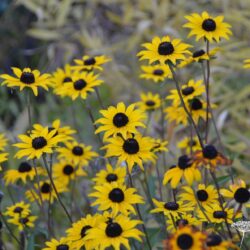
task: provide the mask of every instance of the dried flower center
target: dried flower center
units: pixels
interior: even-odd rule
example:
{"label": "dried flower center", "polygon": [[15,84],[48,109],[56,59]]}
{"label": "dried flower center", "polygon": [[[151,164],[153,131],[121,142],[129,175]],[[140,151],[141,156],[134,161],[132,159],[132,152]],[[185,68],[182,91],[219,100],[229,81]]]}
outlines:
{"label": "dried flower center", "polygon": [[123,148],[126,153],[131,154],[135,154],[139,152],[140,146],[139,148],[139,143],[134,138],[130,138],[126,140],[125,141],[123,145]]}
{"label": "dried flower center", "polygon": [[37,150],[42,148],[46,146],[47,145],[47,141],[44,137],[40,136],[41,137],[35,137],[32,141],[32,147]]}
{"label": "dried flower center", "polygon": [[93,227],[89,226],[91,225],[88,225],[84,226],[81,230],[81,238],[84,238],[86,236],[86,232]]}
{"label": "dried flower center", "polygon": [[89,58],[85,60],[84,61],[84,65],[89,66],[90,65],[94,65],[96,62],[95,58],[91,57],[93,58]]}
{"label": "dried flower center", "polygon": [[21,75],[20,80],[21,82],[27,84],[31,84],[35,82],[35,78],[33,73],[31,72],[23,72]]}
{"label": "dried flower center", "polygon": [[175,211],[179,209],[179,204],[175,202],[167,202],[164,204],[164,208],[168,210]]}
{"label": "dried flower center", "polygon": [[164,73],[164,71],[160,69],[157,69],[153,71],[153,75],[162,76]]}
{"label": "dried flower center", "polygon": [[192,236],[188,234],[184,234],[186,233],[179,235],[177,239],[177,244],[180,249],[185,250],[190,249],[193,245],[194,242]]}
{"label": "dried flower center", "polygon": [[70,82],[72,82],[72,78],[70,77],[65,77],[63,81],[63,83]]}
{"label": "dried flower center", "polygon": [[14,211],[12,212],[17,213],[21,213],[23,210],[23,208],[18,206],[14,209]]}
{"label": "dried flower center", "polygon": [[198,190],[196,193],[196,195],[199,201],[203,202],[207,200],[208,198],[208,194],[206,190]]}
{"label": "dried flower center", "polygon": [[193,98],[191,102],[191,110],[198,110],[202,109],[203,106],[201,101],[197,98]]}
{"label": "dried flower center", "polygon": [[70,165],[65,165],[63,169],[63,173],[66,175],[70,175],[74,172],[74,168]]}
{"label": "dried flower center", "polygon": [[191,86],[189,87],[183,88],[182,90],[182,94],[186,96],[187,96],[193,93],[194,92],[194,88]]}
{"label": "dried flower center", "polygon": [[46,183],[44,183],[41,187],[41,192],[47,194],[45,193],[50,193],[51,192],[51,188],[50,184]]}
{"label": "dried flower center", "polygon": [[186,155],[183,155],[179,157],[178,162],[178,167],[183,170],[187,168],[191,167],[192,163],[191,159]]}
{"label": "dried flower center", "polygon": [[79,156],[83,155],[83,151],[84,152],[82,147],[80,146],[74,146],[72,150],[72,153],[77,156]]}
{"label": "dried flower center", "polygon": [[219,246],[222,241],[222,239],[219,235],[215,234],[212,234],[208,236],[207,239],[206,245],[210,247],[217,246]]}
{"label": "dried flower center", "polygon": [[80,79],[74,82],[74,89],[77,90],[81,90],[87,86],[87,84],[85,80],[81,79]]}
{"label": "dried flower center", "polygon": [[56,249],[57,250],[69,250],[69,246],[65,244],[61,244],[57,246]]}
{"label": "dried flower center", "polygon": [[202,153],[203,151],[203,157],[209,159],[214,159],[218,156],[218,152],[216,148],[212,145],[206,145],[203,150]]}
{"label": "dried flower center", "polygon": [[161,55],[169,55],[173,53],[174,51],[174,47],[171,42],[163,42],[159,44],[158,49],[158,53]]}
{"label": "dried flower center", "polygon": [[114,188],[109,194],[109,199],[113,202],[119,203],[123,201],[124,201],[124,192],[119,188]]}
{"label": "dried flower center", "polygon": [[146,100],[146,105],[150,107],[155,106],[155,101],[149,100],[147,102]]}
{"label": "dried flower center", "polygon": [[182,226],[187,225],[188,225],[188,220],[184,219],[177,219],[175,223],[176,223],[177,226],[184,225]]}
{"label": "dried flower center", "polygon": [[219,219],[225,219],[227,216],[227,212],[225,211],[214,211],[213,213],[213,217]]}
{"label": "dried flower center", "polygon": [[204,20],[202,24],[202,28],[206,31],[210,32],[215,30],[216,28],[216,24],[214,20],[210,18],[209,18],[205,20]]}
{"label": "dried flower center", "polygon": [[120,236],[122,233],[122,228],[118,223],[112,222],[108,224],[105,230],[106,235],[109,237],[114,238]]}
{"label": "dried flower center", "polygon": [[27,162],[21,162],[18,168],[18,171],[21,173],[30,172],[32,169],[31,165]]}
{"label": "dried flower center", "polygon": [[249,193],[248,189],[241,187],[242,188],[238,188],[235,193],[234,195],[234,199],[239,203],[245,203],[249,201],[250,197],[250,191]]}
{"label": "dried flower center", "polygon": [[116,114],[113,118],[113,124],[117,127],[119,128],[125,126],[129,121],[128,116],[125,114],[120,112]]}
{"label": "dried flower center", "polygon": [[200,57],[201,56],[205,54],[205,51],[203,50],[197,50],[199,51],[195,51],[192,56],[194,58]]}
{"label": "dried flower center", "polygon": [[116,181],[118,178],[116,174],[110,173],[112,174],[108,174],[106,177],[107,182],[111,183],[112,182]]}

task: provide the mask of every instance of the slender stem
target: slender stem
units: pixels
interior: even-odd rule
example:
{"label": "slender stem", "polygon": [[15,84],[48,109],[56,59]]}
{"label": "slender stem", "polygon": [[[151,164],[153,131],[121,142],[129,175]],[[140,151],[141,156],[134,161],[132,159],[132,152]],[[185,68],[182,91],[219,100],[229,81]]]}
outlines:
{"label": "slender stem", "polygon": [[21,242],[20,246],[20,250],[25,250],[25,233],[26,232],[22,231],[20,233],[20,244]]}
{"label": "slender stem", "polygon": [[160,199],[163,200],[162,185],[162,179],[160,173],[158,162],[157,160],[155,167],[156,167],[156,171],[159,184],[159,189]]}
{"label": "slender stem", "polygon": [[175,229],[176,231],[177,229],[177,227],[173,216],[170,212],[170,215],[173,225]]}
{"label": "slender stem", "polygon": [[101,109],[105,109],[105,108],[103,104],[103,102],[100,95],[98,88],[96,86],[95,91],[95,92],[97,96],[98,102],[99,100],[100,106],[103,108]]}
{"label": "slender stem", "polygon": [[41,156],[43,157],[43,161],[47,172],[49,178],[52,186],[55,192],[57,198],[61,206],[65,212],[71,224],[73,222],[71,217],[65,206],[62,201],[60,197],[54,182],[50,171],[47,163],[45,155]]}
{"label": "slender stem", "polygon": [[31,109],[31,91],[27,91],[27,106],[28,114],[29,128],[29,135],[31,132],[32,128],[32,124]]}
{"label": "slender stem", "polygon": [[143,136],[145,136],[147,133],[151,119],[152,115],[152,111],[149,111],[148,114],[146,125],[146,127],[143,132]]}

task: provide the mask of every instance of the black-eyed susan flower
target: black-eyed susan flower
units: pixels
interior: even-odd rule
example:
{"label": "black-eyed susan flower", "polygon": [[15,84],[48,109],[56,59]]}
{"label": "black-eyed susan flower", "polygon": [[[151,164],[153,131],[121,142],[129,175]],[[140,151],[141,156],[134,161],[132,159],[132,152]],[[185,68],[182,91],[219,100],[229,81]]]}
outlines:
{"label": "black-eyed susan flower", "polygon": [[85,72],[74,71],[71,76],[71,81],[65,82],[63,86],[58,88],[55,92],[57,94],[61,96],[62,97],[68,96],[73,100],[74,100],[79,97],[83,99],[86,99],[89,94],[89,93],[94,92],[94,87],[101,85],[103,81],[97,78],[100,75],[96,75],[92,72],[89,73]]}
{"label": "black-eyed susan flower", "polygon": [[166,240],[164,246],[164,250],[204,250],[204,244],[206,239],[206,235],[195,228],[187,225],[188,226],[182,226],[173,234]]}
{"label": "black-eyed susan flower", "polygon": [[172,39],[168,36],[161,37],[163,38],[157,37],[153,38],[152,42],[150,43],[145,43],[141,45],[147,50],[142,50],[136,55],[140,57],[140,60],[149,60],[149,63],[160,62],[161,64],[165,64],[170,61],[174,64],[176,64],[177,60],[183,60],[185,59],[185,55],[191,53],[187,50],[192,46],[181,42],[183,41],[179,40],[181,39],[176,39],[170,40]]}
{"label": "black-eyed susan flower", "polygon": [[[17,169],[10,169],[5,171],[4,176],[5,185],[14,184],[20,180],[25,184],[28,181],[32,181],[36,175],[36,172],[34,168],[29,162],[25,161],[24,161],[20,163]],[[42,169],[40,168],[38,168],[38,173],[40,173]]]}
{"label": "black-eyed susan flower", "polygon": [[5,135],[6,134],[1,133],[0,136],[0,151],[3,151],[7,145],[8,140]]}
{"label": "black-eyed susan flower", "polygon": [[22,201],[18,202],[13,205],[6,207],[6,212],[5,210],[4,215],[11,217],[25,218],[26,217],[31,213],[30,206],[30,204],[28,203],[23,202],[25,201]]}
{"label": "black-eyed susan flower", "polygon": [[191,206],[197,206],[197,199],[199,202],[203,207],[208,206],[212,206],[216,203],[218,203],[218,195],[217,191],[213,185],[210,185],[206,186],[203,184],[199,184],[197,188],[195,188],[195,192],[191,187],[187,186],[182,187],[183,192],[179,195],[182,201]]}
{"label": "black-eyed susan flower", "polygon": [[102,65],[110,61],[111,61],[111,59],[104,55],[91,57],[86,55],[87,56],[83,56],[82,59],[76,59],[73,61],[77,64],[71,67],[76,70],[86,70],[90,71],[94,69],[97,69],[101,71],[103,70]]}
{"label": "black-eyed susan flower", "polygon": [[[31,189],[25,192],[27,198],[32,202],[36,201],[37,199],[39,203],[46,201],[49,201],[51,204],[56,198],[57,200],[57,196],[55,191],[52,185],[49,180],[43,180],[38,183],[34,184],[34,189],[36,190]],[[68,191],[67,186],[67,185],[59,180],[54,180],[54,183],[58,193],[62,193]],[[41,196],[42,202],[40,199]]]}
{"label": "black-eyed susan flower", "polygon": [[20,91],[21,91],[25,88],[31,88],[35,96],[39,95],[38,94],[38,87],[42,87],[43,89],[48,90],[48,86],[50,83],[50,75],[48,74],[42,74],[37,70],[32,70],[29,68],[25,68],[22,70],[18,68],[14,67],[12,67],[13,72],[15,76],[14,77],[7,74],[4,74],[0,75],[0,78],[4,79],[3,83],[1,84],[6,85],[9,87],[20,87]]}
{"label": "black-eyed susan flower", "polygon": [[86,145],[82,143],[78,143],[77,141],[74,141],[70,142],[65,142],[65,146],[67,147],[61,147],[56,150],[59,152],[58,158],[61,159],[67,159],[67,161],[71,161],[74,164],[79,164],[80,166],[84,166],[88,165],[89,161],[98,156],[98,155],[96,152],[92,151],[92,147],[90,146],[86,146]]}
{"label": "black-eyed susan flower", "polygon": [[157,153],[166,152],[168,151],[167,147],[168,143],[168,141],[164,140],[164,141],[160,139],[152,138],[151,136],[153,146],[151,150],[153,153]]}
{"label": "black-eyed susan flower", "polygon": [[119,213],[119,212],[128,215],[131,211],[134,215],[136,212],[133,206],[135,204],[137,204],[144,203],[143,199],[140,195],[136,194],[136,189],[134,188],[128,188],[123,184],[121,184],[116,182],[112,182],[110,183],[105,183],[102,185],[98,186],[94,186],[95,191],[88,196],[96,198],[96,202],[95,200],[91,205],[94,206],[98,205],[98,210],[102,211],[106,210],[111,209],[113,214],[115,215]]}
{"label": "black-eyed susan flower", "polygon": [[197,136],[195,136],[191,139],[190,137],[185,137],[180,141],[178,142],[177,147],[181,149],[184,153],[189,154],[191,153],[191,149],[192,147],[192,152],[197,152],[195,151],[201,150],[201,147]]}
{"label": "black-eyed susan flower", "polygon": [[223,239],[220,235],[216,234],[214,232],[210,234],[209,234],[206,239],[206,246],[208,250],[225,250],[232,249],[239,250],[238,246],[235,245],[232,241]]}
{"label": "black-eyed susan flower", "polygon": [[57,179],[67,184],[72,180],[76,179],[78,177],[82,176],[86,176],[87,174],[83,169],[82,167],[76,164],[72,164],[72,161],[66,159],[62,159],[61,161],[54,164],[53,165],[52,170],[53,168],[53,178]]}
{"label": "black-eyed susan flower", "polygon": [[34,222],[37,218],[37,216],[28,215],[25,217],[14,217],[7,220],[10,223],[17,226],[19,231],[23,231],[26,228],[33,228],[35,226],[34,223]]}
{"label": "black-eyed susan flower", "polygon": [[36,158],[38,159],[45,153],[49,154],[53,153],[53,149],[61,140],[61,136],[57,135],[54,134],[56,134],[56,130],[48,131],[50,130],[46,127],[39,133],[27,135],[19,135],[18,138],[22,141],[13,145],[19,149],[15,156],[19,159],[27,155],[27,159],[32,159]]}
{"label": "black-eyed susan flower", "polygon": [[183,155],[179,157],[177,165],[167,170],[164,176],[163,183],[165,186],[169,181],[172,188],[176,188],[177,186],[180,182],[183,177],[184,177],[186,181],[190,186],[195,181],[200,181],[201,177],[201,175],[200,171],[193,163],[192,159],[186,155]]}
{"label": "black-eyed susan flower", "polygon": [[153,199],[153,202],[156,207],[149,212],[154,213],[164,213],[165,216],[170,217],[170,216],[177,217],[188,212],[189,211],[193,210],[193,208],[189,206],[187,206],[181,201],[172,201],[164,202]]}
{"label": "black-eyed susan flower", "polygon": [[250,207],[250,192],[246,185],[246,183],[242,180],[238,180],[238,182],[233,184],[229,185],[229,190],[227,189],[221,189],[220,192],[223,196],[224,197],[232,200],[235,205],[235,202],[238,206],[236,207],[242,207],[242,206],[246,207]]}
{"label": "black-eyed susan flower", "polygon": [[49,241],[45,242],[46,246],[41,250],[74,250],[73,245],[71,241],[69,241],[69,239],[65,237],[63,237],[58,240],[54,239],[52,239]]}
{"label": "black-eyed susan flower", "polygon": [[196,41],[197,41],[203,38],[207,39],[210,43],[214,41],[219,42],[222,38],[229,39],[229,35],[233,34],[232,33],[230,29],[231,27],[232,26],[225,22],[223,22],[224,18],[223,16],[211,17],[205,10],[201,15],[194,13],[189,16],[185,16],[185,17],[189,22],[184,25],[183,26],[183,27],[191,29],[190,33],[189,33],[188,37],[192,36],[196,36]]}
{"label": "black-eyed susan flower", "polygon": [[140,78],[149,80],[153,80],[155,83],[162,82],[166,79],[168,78],[172,78],[172,74],[168,66],[167,65],[163,65],[157,64],[159,65],[145,66],[141,66],[141,68],[143,72],[144,73],[140,74]]}
{"label": "black-eyed susan flower", "polygon": [[2,170],[1,163],[2,163],[8,160],[8,155],[10,154],[6,153],[0,153],[0,170]]}
{"label": "black-eyed susan flower", "polygon": [[[182,97],[185,103],[186,103],[196,97],[198,97],[205,93],[205,87],[202,80],[199,80],[195,81],[192,79],[185,83],[187,84],[182,85],[181,90]],[[176,106],[181,104],[181,101],[178,93],[176,89],[172,89],[171,91],[170,89],[170,94],[165,98],[168,100],[172,100],[174,105]]]}
{"label": "black-eyed susan flower", "polygon": [[121,250],[122,246],[129,250],[131,248],[129,243],[129,239],[135,239],[141,242],[142,241],[141,237],[144,236],[142,232],[136,228],[137,225],[142,223],[141,221],[132,219],[124,215],[120,214],[114,217],[105,213],[106,220],[101,222],[101,223],[89,230],[89,234],[85,238],[91,240],[95,242],[94,249],[98,249],[103,250],[107,249],[112,246],[114,250]]}
{"label": "black-eyed susan flower", "polygon": [[250,68],[250,59],[247,59],[243,61],[244,63],[243,68],[247,69]]}
{"label": "black-eyed susan flower", "polygon": [[110,164],[106,164],[106,169],[101,170],[97,173],[95,178],[93,178],[93,180],[98,187],[98,185],[102,185],[105,183],[117,182],[122,184],[123,183],[125,182],[126,172],[126,168],[121,166],[119,167],[113,168]]}
{"label": "black-eyed susan flower", "polygon": [[[50,127],[48,127],[49,132],[50,131],[55,130],[55,136],[60,135],[61,139],[61,143],[62,142],[70,140],[73,140],[72,134],[75,134],[76,132],[76,131],[72,129],[68,126],[61,126],[61,121],[58,119],[57,119],[53,121]],[[34,124],[33,127],[32,134],[35,134],[40,135],[41,131],[46,127],[44,127],[40,124]]]}
{"label": "black-eyed susan flower", "polygon": [[158,94],[154,94],[151,92],[147,92],[149,93],[141,93],[140,97],[141,99],[142,100],[136,103],[136,104],[141,110],[146,111],[152,111],[160,108],[161,106],[161,102],[160,95]]}
{"label": "black-eyed susan flower", "polygon": [[73,249],[81,249],[82,246],[83,247],[87,250],[91,250],[96,248],[93,247],[95,246],[95,242],[98,237],[94,239],[86,239],[86,237],[89,233],[90,229],[96,228],[104,219],[101,215],[97,214],[93,215],[93,216],[88,214],[85,218],[82,218],[71,225],[73,226],[67,230],[67,239],[71,241],[73,246]]}
{"label": "black-eyed susan flower", "polygon": [[148,137],[143,137],[139,134],[135,135],[128,135],[128,136],[124,138],[120,136],[119,136],[112,138],[107,139],[108,144],[102,148],[107,150],[105,157],[118,157],[118,164],[121,164],[122,162],[126,162],[128,166],[129,171],[132,172],[132,168],[136,163],[143,171],[143,163],[149,161],[154,162],[155,160],[155,156],[153,152],[151,150],[153,147],[152,139]]}
{"label": "black-eyed susan flower", "polygon": [[137,130],[138,127],[145,127],[144,123],[143,125],[143,121],[145,118],[145,113],[138,109],[135,109],[136,104],[131,104],[127,108],[123,102],[119,102],[116,107],[112,106],[108,107],[108,109],[106,110],[101,110],[100,112],[103,116],[104,117],[98,119],[95,123],[100,125],[95,132],[96,134],[104,131],[104,140],[113,135],[121,134],[123,137],[127,137],[127,133],[138,133]]}
{"label": "black-eyed susan flower", "polygon": [[228,159],[219,152],[217,150],[215,146],[211,145],[205,145],[205,147],[200,151],[196,151],[193,156],[194,164],[198,166],[204,166],[210,168],[213,172],[216,168],[216,167],[220,165],[225,166],[229,165],[233,162],[232,161]]}

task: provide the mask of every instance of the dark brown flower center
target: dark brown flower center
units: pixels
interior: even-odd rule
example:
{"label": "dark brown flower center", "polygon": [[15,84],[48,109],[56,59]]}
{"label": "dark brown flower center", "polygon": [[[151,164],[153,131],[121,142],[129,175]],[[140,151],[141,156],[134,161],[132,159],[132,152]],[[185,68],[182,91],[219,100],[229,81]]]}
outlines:
{"label": "dark brown flower center", "polygon": [[179,209],[179,204],[175,202],[167,202],[164,204],[164,208],[168,210],[175,211]]}
{"label": "dark brown flower center", "polygon": [[29,172],[33,169],[32,168],[31,165],[27,162],[21,162],[18,168],[18,170],[20,173]]}
{"label": "dark brown flower center", "polygon": [[29,222],[29,220],[26,216],[26,218],[20,218],[19,221],[20,223],[25,225],[25,224]]}
{"label": "dark brown flower center", "polygon": [[44,137],[40,136],[38,137],[37,137],[32,140],[32,147],[37,150],[42,148],[46,146],[47,145],[47,141]]}
{"label": "dark brown flower center", "polygon": [[74,168],[70,165],[65,165],[63,169],[63,173],[66,175],[70,175],[74,172]]}
{"label": "dark brown flower center", "polygon": [[107,182],[111,183],[112,182],[117,181],[118,178],[116,174],[111,173],[107,175],[106,178]]}
{"label": "dark brown flower center", "polygon": [[195,110],[196,111],[202,109],[203,105],[201,101],[197,98],[193,98],[191,101],[191,110]]}
{"label": "dark brown flower center", "polygon": [[203,151],[203,157],[209,159],[214,159],[218,156],[218,152],[216,148],[212,145],[206,145],[203,150],[202,153]]}
{"label": "dark brown flower center", "polygon": [[86,232],[93,227],[89,226],[91,225],[88,225],[84,226],[81,230],[81,238],[84,238],[86,236]]}
{"label": "dark brown flower center", "polygon": [[191,158],[190,159],[187,155],[183,155],[179,157],[178,162],[178,167],[183,170],[187,168],[191,167],[192,163]]}
{"label": "dark brown flower center", "polygon": [[203,202],[207,200],[208,198],[208,194],[206,190],[198,190],[196,193],[196,195],[199,201]]}
{"label": "dark brown flower center", "polygon": [[51,192],[51,188],[50,184],[46,183],[44,183],[41,187],[41,192],[47,194],[45,193],[50,193]]}
{"label": "dark brown flower center", "polygon": [[21,213],[23,210],[23,208],[18,206],[14,209],[14,211],[12,212],[17,213]]}
{"label": "dark brown flower center", "polygon": [[250,197],[250,191],[249,193],[248,189],[241,187],[242,188],[238,188],[234,194],[234,199],[239,203],[245,203],[249,201]]}
{"label": "dark brown flower center", "polygon": [[153,71],[153,74],[158,76],[162,76],[164,73],[164,71],[160,69],[157,69]]}
{"label": "dark brown flower center", "polygon": [[139,144],[136,139],[132,138],[128,138],[130,139],[125,140],[123,146],[124,151],[129,154],[134,154],[138,153],[140,148],[139,149]]}
{"label": "dark brown flower center", "polygon": [[128,116],[125,114],[120,112],[116,114],[113,118],[113,124],[117,127],[119,128],[125,126],[129,121]]}
{"label": "dark brown flower center", "polygon": [[79,156],[83,155],[84,152],[82,147],[80,146],[74,146],[72,150],[72,153],[77,156]]}
{"label": "dark brown flower center", "polygon": [[70,82],[72,82],[72,78],[70,77],[65,77],[63,81],[63,83]]}
{"label": "dark brown flower center", "polygon": [[216,28],[216,23],[213,19],[209,18],[205,20],[204,20],[202,24],[202,28],[206,31],[210,32],[215,30]]}
{"label": "dark brown flower center", "polygon": [[191,85],[190,87],[186,87],[182,89],[182,94],[186,96],[187,96],[193,93],[194,91],[194,89]]}
{"label": "dark brown flower center", "polygon": [[57,246],[56,249],[57,250],[69,250],[69,246],[65,244],[61,244]]}
{"label": "dark brown flower center", "polygon": [[155,106],[155,102],[151,100],[147,100],[149,101],[146,101],[146,105],[150,107]]}
{"label": "dark brown flower center", "polygon": [[23,72],[21,75],[20,80],[21,82],[27,84],[31,84],[35,82],[35,78],[33,73],[31,72]]}
{"label": "dark brown flower center", "polygon": [[79,91],[86,87],[87,85],[86,81],[82,79],[80,79],[74,82],[74,88],[75,90],[79,90]]}
{"label": "dark brown flower center", "polygon": [[105,232],[108,237],[114,238],[120,236],[122,233],[122,228],[119,224],[115,222],[110,222],[112,223],[108,223],[107,228],[106,226]]}
{"label": "dark brown flower center", "polygon": [[225,219],[227,216],[227,212],[225,211],[214,211],[213,213],[213,217],[219,219]]}
{"label": "dark brown flower center", "polygon": [[219,235],[215,234],[212,234],[208,236],[207,239],[206,245],[209,247],[218,246],[221,244],[222,240],[222,239]]}
{"label": "dark brown flower center", "polygon": [[188,146],[193,146],[197,145],[197,142],[195,140],[191,140],[191,138],[188,142]]}
{"label": "dark brown flower center", "polygon": [[158,49],[158,53],[161,55],[169,55],[173,53],[174,51],[174,47],[171,42],[163,42],[159,44]]}
{"label": "dark brown flower center", "polygon": [[95,58],[91,57],[93,58],[89,58],[85,60],[84,61],[84,65],[89,66],[90,65],[94,65],[96,62]]}
{"label": "dark brown flower center", "polygon": [[203,50],[197,50],[199,51],[195,51],[192,56],[194,58],[200,57],[201,56],[205,54],[205,51]]}
{"label": "dark brown flower center", "polygon": [[175,223],[176,223],[176,226],[184,225],[182,226],[187,225],[188,225],[188,220],[184,219],[177,219]]}
{"label": "dark brown flower center", "polygon": [[114,188],[109,194],[109,199],[113,202],[119,203],[123,201],[124,201],[124,192],[119,188]]}
{"label": "dark brown flower center", "polygon": [[178,247],[182,250],[186,250],[190,249],[193,245],[194,242],[192,236],[188,234],[184,234],[186,233],[179,235],[177,239],[177,243]]}

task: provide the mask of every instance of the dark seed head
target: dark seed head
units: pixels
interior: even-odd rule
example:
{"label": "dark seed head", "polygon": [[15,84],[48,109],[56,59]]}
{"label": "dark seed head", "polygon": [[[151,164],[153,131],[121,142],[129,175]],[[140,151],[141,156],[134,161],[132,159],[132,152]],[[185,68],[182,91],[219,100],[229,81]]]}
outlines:
{"label": "dark seed head", "polygon": [[205,20],[204,20],[202,24],[202,28],[206,31],[210,32],[215,30],[216,28],[216,24],[214,20],[210,18],[209,18]]}
{"label": "dark seed head", "polygon": [[31,84],[35,82],[35,78],[33,73],[29,72],[23,72],[20,78],[20,81],[23,83],[27,84]]}
{"label": "dark seed head", "polygon": [[158,53],[161,55],[169,55],[173,53],[174,52],[174,48],[171,42],[163,42],[159,44],[158,49]]}
{"label": "dark seed head", "polygon": [[185,226],[183,225],[188,225],[188,221],[185,219],[180,219],[176,220],[175,224],[176,222],[176,226],[181,226],[179,225]]}
{"label": "dark seed head", "polygon": [[155,102],[151,100],[147,100],[149,101],[146,101],[146,105],[150,107],[151,107],[155,106]]}
{"label": "dark seed head", "polygon": [[191,110],[198,110],[202,109],[203,106],[201,101],[197,98],[193,98],[191,101]]}
{"label": "dark seed head", "polygon": [[191,235],[187,234],[183,233],[185,234],[180,234],[182,235],[178,236],[177,240],[177,244],[179,248],[183,250],[187,250],[191,248],[193,245],[193,239]]}
{"label": "dark seed head", "polygon": [[51,188],[50,184],[46,183],[44,183],[41,187],[41,192],[44,193],[50,193],[51,192]]}
{"label": "dark seed head", "polygon": [[137,141],[137,140],[134,139],[134,138],[130,138],[126,140],[125,141],[123,145],[123,148],[126,153],[131,154],[135,154],[139,152],[139,145]]}
{"label": "dark seed head", "polygon": [[203,50],[197,50],[199,51],[195,51],[192,56],[194,58],[200,57],[201,56],[205,54],[205,51]]}
{"label": "dark seed head", "polygon": [[189,140],[188,142],[188,146],[196,146],[197,144],[198,143],[194,140]]}
{"label": "dark seed head", "polygon": [[70,165],[65,165],[63,169],[63,173],[66,175],[70,175],[74,172],[74,168]]}
{"label": "dark seed head", "polygon": [[84,152],[82,147],[80,146],[74,146],[72,150],[72,153],[77,156],[79,156],[83,155],[83,151]]}
{"label": "dark seed head", "polygon": [[89,66],[90,65],[94,65],[96,62],[95,58],[91,57],[93,58],[89,58],[85,60],[84,61],[84,65]]}
{"label": "dark seed head", "polygon": [[21,207],[16,207],[13,212],[16,213],[21,213],[23,210],[23,208]]}
{"label": "dark seed head", "polygon": [[110,173],[112,174],[108,174],[106,177],[107,182],[111,183],[112,182],[117,181],[118,178],[116,174]]}
{"label": "dark seed head", "polygon": [[238,188],[234,194],[234,199],[239,203],[245,203],[249,201],[250,197],[250,191],[249,193],[248,189],[241,187],[242,188]]}
{"label": "dark seed head", "polygon": [[203,151],[203,157],[209,159],[214,159],[218,156],[218,152],[216,148],[212,145],[206,145],[203,150],[202,153]]}
{"label": "dark seed head", "polygon": [[126,114],[119,112],[121,113],[117,113],[113,118],[113,124],[117,127],[119,128],[125,126],[129,121],[129,120]]}
{"label": "dark seed head", "polygon": [[193,93],[194,92],[194,88],[191,86],[192,87],[187,87],[183,89],[182,90],[182,94],[186,96],[187,96]]}
{"label": "dark seed head", "polygon": [[35,137],[32,141],[32,147],[37,150],[42,148],[46,146],[47,145],[47,141],[44,137],[40,136],[41,137]]}
{"label": "dark seed head", "polygon": [[65,244],[61,244],[57,246],[56,249],[57,250],[69,250],[69,246]]}
{"label": "dark seed head", "polygon": [[74,89],[77,90],[82,90],[85,86],[86,88],[87,84],[85,80],[81,79],[80,79],[74,82]]}
{"label": "dark seed head", "polygon": [[196,195],[199,201],[203,202],[207,200],[208,198],[208,194],[206,190],[198,190],[196,193]]}
{"label": "dark seed head", "polygon": [[91,229],[92,227],[88,225],[84,226],[81,230],[81,238],[84,238],[86,235],[87,230]]}
{"label": "dark seed head", "polygon": [[122,233],[122,228],[119,224],[115,222],[110,222],[112,223],[108,223],[106,228],[105,232],[108,237],[114,238],[120,236]]}
{"label": "dark seed head", "polygon": [[72,82],[72,78],[70,77],[65,77],[63,81],[63,83],[70,82]]}
{"label": "dark seed head", "polygon": [[213,217],[219,219],[225,219],[227,216],[227,212],[225,211],[214,211],[213,213]]}
{"label": "dark seed head", "polygon": [[31,165],[27,162],[21,162],[18,168],[18,171],[21,173],[28,172],[32,170],[32,169]]}
{"label": "dark seed head", "polygon": [[109,194],[109,199],[113,202],[119,203],[123,201],[124,201],[124,192],[119,188],[114,188]]}
{"label": "dark seed head", "polygon": [[164,71],[160,69],[157,69],[153,71],[153,74],[158,76],[162,76],[164,73]]}
{"label": "dark seed head", "polygon": [[222,240],[222,239],[219,235],[212,233],[214,234],[210,234],[207,238],[206,244],[208,247],[219,246],[221,244]]}
{"label": "dark seed head", "polygon": [[175,211],[179,209],[179,204],[175,202],[167,202],[164,204],[164,208],[168,210]]}
{"label": "dark seed head", "polygon": [[29,222],[29,220],[26,216],[26,218],[20,218],[19,221],[20,223],[25,225],[25,224]]}
{"label": "dark seed head", "polygon": [[178,162],[178,166],[179,168],[184,170],[185,169],[191,167],[192,163],[191,159],[186,155],[183,155],[179,157]]}

